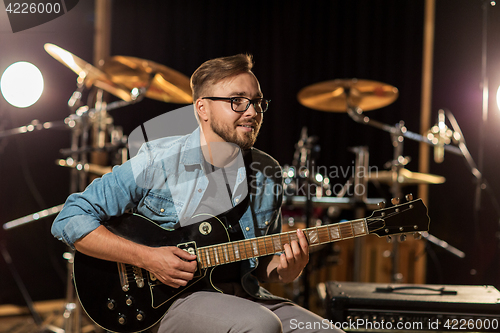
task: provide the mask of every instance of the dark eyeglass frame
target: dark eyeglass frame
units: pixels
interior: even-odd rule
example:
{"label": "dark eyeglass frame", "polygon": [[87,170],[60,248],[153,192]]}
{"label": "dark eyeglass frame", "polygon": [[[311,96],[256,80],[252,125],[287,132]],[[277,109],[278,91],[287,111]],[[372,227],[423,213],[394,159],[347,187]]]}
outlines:
{"label": "dark eyeglass frame", "polygon": [[[206,99],[215,101],[222,100],[230,101],[231,103],[231,109],[235,112],[246,112],[250,106],[251,105],[253,105],[257,113],[263,113],[267,111],[269,107],[269,103],[272,101],[261,97],[253,99],[250,99],[246,97],[202,97],[202,99]],[[243,110],[235,110],[234,103],[233,105],[235,99],[246,99],[248,102],[245,109]],[[256,107],[256,103],[260,102],[258,101],[266,101],[267,106],[265,110],[263,108],[260,112]]]}

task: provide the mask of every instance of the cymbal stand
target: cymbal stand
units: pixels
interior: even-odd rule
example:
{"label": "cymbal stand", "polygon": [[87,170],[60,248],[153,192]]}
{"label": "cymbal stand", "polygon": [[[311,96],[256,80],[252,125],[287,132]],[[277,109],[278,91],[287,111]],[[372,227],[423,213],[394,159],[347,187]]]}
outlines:
{"label": "cymbal stand", "polygon": [[[405,159],[402,155],[403,149],[404,135],[407,131],[403,121],[401,121],[395,126],[391,126],[372,120],[366,116],[363,115],[361,109],[351,103],[350,88],[351,87],[347,86],[344,89],[346,96],[347,111],[350,117],[357,122],[371,125],[391,133],[394,150],[393,156],[393,160],[391,163],[391,167],[395,181],[392,182],[391,191],[392,198],[401,198],[402,194],[401,189],[401,185],[398,181],[400,171],[404,164]],[[395,283],[402,281],[402,275],[399,271],[399,245],[397,241],[393,241],[392,258],[392,268],[391,281]],[[392,199],[396,201],[400,199]]]}
{"label": "cymbal stand", "polygon": [[[302,127],[301,138],[296,145],[296,150],[294,156],[293,166],[295,167],[299,177],[305,178],[306,198],[305,206],[306,228],[311,227],[312,213],[313,209],[312,202],[311,184],[314,183],[312,173],[314,170],[315,159],[313,153],[318,151],[318,148],[315,144],[317,137],[309,137],[307,134],[307,127]],[[301,279],[303,287],[303,305],[307,310],[309,307],[310,290],[309,281],[309,266],[306,266],[301,275]]]}
{"label": "cymbal stand", "polygon": [[[394,150],[391,168],[394,181],[392,182],[391,189],[391,193],[393,200],[393,204],[398,204],[400,199],[402,196],[401,184],[399,181],[400,172],[406,163],[407,159],[403,155],[404,138],[402,134],[406,129],[402,120],[395,127],[395,132],[391,134]],[[393,241],[392,258],[392,267],[391,282],[396,283],[402,281],[403,275],[400,271],[399,265],[400,251],[398,239]]]}
{"label": "cymbal stand", "polygon": [[[393,177],[395,177],[391,189],[391,193],[395,201],[392,203],[394,204],[402,197],[401,184],[398,180],[400,171],[407,162],[408,164],[408,158],[403,157],[402,153],[404,138],[408,138],[415,141],[425,143],[434,146],[438,145],[422,135],[408,131],[402,120],[394,126],[388,125],[371,119],[363,113],[359,107],[348,105],[347,112],[350,117],[356,122],[374,127],[390,133],[393,142],[394,150],[393,160],[391,163],[391,168],[393,171]],[[394,244],[392,256],[393,261],[392,276],[393,282],[401,281],[402,275],[398,272],[399,260],[399,248],[396,241]],[[461,148],[446,144],[442,147],[449,152],[458,155],[463,155]],[[348,97],[349,89],[345,89]]]}
{"label": "cymbal stand", "polygon": [[[144,98],[145,89],[134,89],[131,93],[132,100],[129,102],[122,100],[107,104],[103,100],[103,92],[101,89],[97,90],[95,108],[90,109],[88,106],[82,106],[81,99],[82,97],[80,85],[68,102],[69,109],[75,112],[66,119],[67,124],[72,128],[71,147],[67,154],[77,163],[85,164],[89,161],[88,154],[96,151],[107,152],[114,150],[120,149],[121,154],[120,163],[126,159],[126,149],[123,145],[123,133],[120,128],[113,126],[113,120],[107,111],[135,103],[140,101]],[[73,262],[74,250],[64,254],[67,261],[67,270],[66,301],[63,316],[63,328],[61,329],[51,326],[48,327],[53,331],[59,333],[78,333],[82,332],[82,310],[81,306],[76,298],[76,293],[72,282]],[[74,193],[78,191],[83,191],[88,184],[88,173],[73,168],[71,175],[70,182],[70,193]],[[113,150],[106,142],[106,135],[111,134],[111,145],[115,145]],[[78,80],[79,85],[84,83]]]}
{"label": "cymbal stand", "polygon": [[[365,215],[365,209],[364,204],[367,199],[367,180],[366,173],[369,169],[369,156],[368,147],[363,146],[361,147],[355,147],[350,150],[356,154],[354,176],[354,199],[356,203],[354,209],[354,219],[363,218]],[[353,281],[358,282],[362,281],[362,255],[365,239],[363,238],[354,238],[354,258],[353,277]]]}

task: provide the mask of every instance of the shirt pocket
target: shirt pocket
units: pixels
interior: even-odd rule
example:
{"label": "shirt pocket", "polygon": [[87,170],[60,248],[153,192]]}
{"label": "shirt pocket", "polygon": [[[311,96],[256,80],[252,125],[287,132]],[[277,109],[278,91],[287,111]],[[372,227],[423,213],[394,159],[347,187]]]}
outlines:
{"label": "shirt pocket", "polygon": [[269,210],[266,210],[255,213],[256,217],[255,233],[256,237],[262,236],[268,234],[268,231],[272,225],[275,212],[274,208]]}
{"label": "shirt pocket", "polygon": [[178,203],[176,204],[168,194],[155,192],[150,191],[147,195],[144,200],[144,204],[149,211],[154,216],[158,219],[160,223],[165,222],[174,222],[178,220],[178,216],[177,212],[181,210],[182,204]]}

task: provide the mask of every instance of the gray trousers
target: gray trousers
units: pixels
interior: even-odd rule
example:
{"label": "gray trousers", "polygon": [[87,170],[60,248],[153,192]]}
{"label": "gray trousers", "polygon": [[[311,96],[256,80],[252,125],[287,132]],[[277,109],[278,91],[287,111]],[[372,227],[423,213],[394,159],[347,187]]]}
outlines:
{"label": "gray trousers", "polygon": [[276,300],[258,300],[249,297],[238,290],[227,293],[221,293],[206,291],[199,291],[185,294],[175,301],[159,325],[158,333],[203,333],[244,332],[267,333],[296,332],[322,332],[339,333],[344,331],[332,327],[327,320],[291,302]]}

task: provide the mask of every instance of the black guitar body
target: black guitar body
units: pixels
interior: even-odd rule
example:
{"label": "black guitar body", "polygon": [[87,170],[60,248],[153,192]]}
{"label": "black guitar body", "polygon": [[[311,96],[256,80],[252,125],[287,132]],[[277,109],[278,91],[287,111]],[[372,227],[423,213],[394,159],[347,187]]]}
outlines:
{"label": "black guitar body", "polygon": [[[296,231],[292,231],[243,240],[243,235],[238,225],[229,229],[234,231],[230,234],[219,218],[208,215],[206,220],[186,226],[176,230],[165,230],[150,220],[139,215],[125,215],[111,220],[104,224],[113,233],[137,243],[153,247],[175,246],[197,255],[198,269],[194,277],[187,286],[176,289],[162,284],[149,272],[134,266],[93,258],[77,252],[74,259],[73,277],[79,299],[84,309],[92,320],[105,329],[114,332],[141,332],[153,326],[161,320],[172,304],[182,293],[200,290],[217,290],[212,283],[212,279],[221,282],[225,279],[231,281],[235,278],[230,272],[240,272],[229,265],[237,265],[240,261],[281,252],[284,245],[297,239]],[[429,221],[426,208],[421,199],[413,200],[408,198],[409,202],[374,211],[371,217],[321,226],[316,226],[303,230],[310,247],[351,238],[374,234],[380,237],[424,231],[428,231]],[[220,269],[212,276],[214,270],[221,265],[229,270]]]}
{"label": "black guitar body", "polygon": [[[130,265],[126,265],[94,258],[76,251],[73,270],[74,282],[79,299],[84,309],[91,319],[104,329],[114,332],[140,332],[153,326],[161,320],[171,305],[181,293],[205,289],[215,290],[211,283],[210,278],[212,270],[216,268],[202,269],[197,271],[194,278],[187,286],[176,289],[163,284],[156,280],[149,272]],[[213,217],[207,220],[178,229],[170,231],[160,227],[152,221],[138,215],[127,214],[121,217],[110,220],[105,226],[115,234],[137,243],[154,247],[167,246],[177,246],[191,253],[196,254],[196,248],[223,243],[230,241],[226,228],[221,221]]]}

